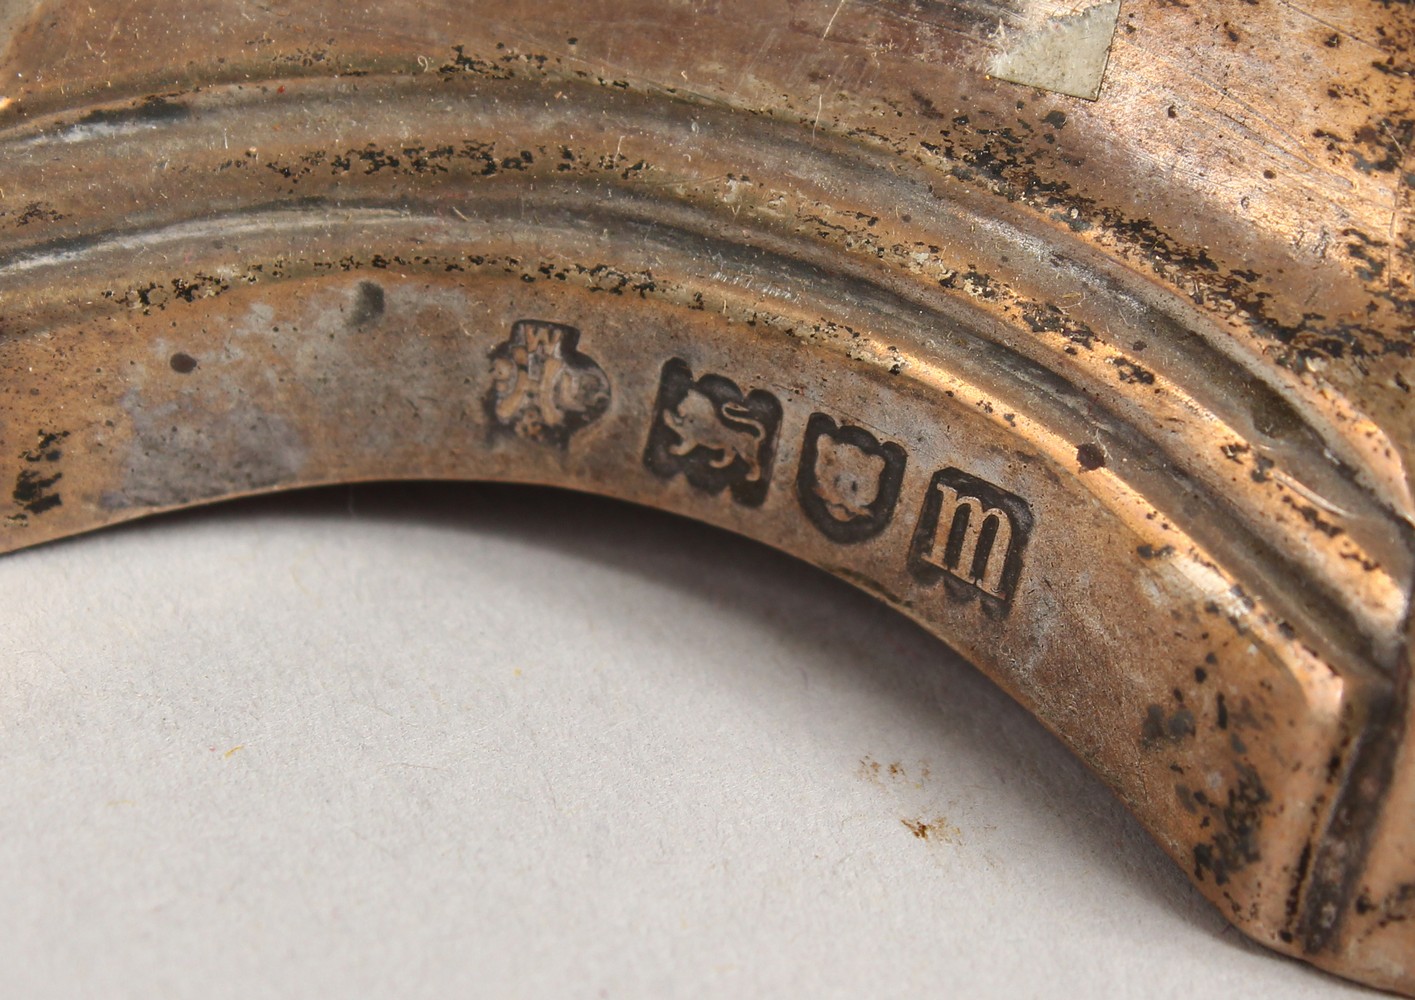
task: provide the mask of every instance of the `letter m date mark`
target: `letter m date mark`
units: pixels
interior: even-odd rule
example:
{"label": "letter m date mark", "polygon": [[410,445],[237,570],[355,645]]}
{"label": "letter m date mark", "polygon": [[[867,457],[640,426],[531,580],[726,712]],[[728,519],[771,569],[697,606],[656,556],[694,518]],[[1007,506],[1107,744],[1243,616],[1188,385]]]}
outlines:
{"label": "letter m date mark", "polygon": [[1022,557],[1034,521],[1029,505],[1021,498],[953,467],[935,473],[926,496],[909,555],[909,571],[923,584],[942,582],[951,598],[961,601],[981,600],[984,611],[997,618],[1008,613],[1022,567]]}

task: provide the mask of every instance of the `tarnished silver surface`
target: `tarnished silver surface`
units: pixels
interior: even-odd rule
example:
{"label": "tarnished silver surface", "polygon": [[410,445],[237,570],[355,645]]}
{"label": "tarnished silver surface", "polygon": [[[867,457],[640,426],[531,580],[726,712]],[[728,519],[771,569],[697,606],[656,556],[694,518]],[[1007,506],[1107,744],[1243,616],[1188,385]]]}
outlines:
{"label": "tarnished silver surface", "polygon": [[1411,422],[1411,20],[1401,6],[1123,2],[1095,101],[1026,88],[991,73],[1020,42],[1045,54],[1061,8],[989,3],[500,3],[469,13],[462,5],[76,4],[58,0],[0,7],[0,474],[12,487],[0,520],[0,551],[219,497],[316,483],[395,477],[502,479],[569,486],[674,510],[771,542],[872,591],[966,653],[1096,768],[1226,917],[1263,943],[1366,982],[1415,993],[1415,950],[1405,918],[1415,896],[1408,706],[1412,553]]}

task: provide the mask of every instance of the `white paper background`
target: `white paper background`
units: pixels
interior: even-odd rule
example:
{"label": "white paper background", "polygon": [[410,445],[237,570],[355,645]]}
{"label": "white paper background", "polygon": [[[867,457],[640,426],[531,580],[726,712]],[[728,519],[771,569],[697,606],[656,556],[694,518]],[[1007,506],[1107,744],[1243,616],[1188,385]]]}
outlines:
{"label": "white paper background", "polygon": [[1255,948],[1228,929],[1102,786],[1030,717],[934,640],[855,590],[769,549],[654,512],[560,493],[479,486],[347,488],[238,504],[146,523],[0,558],[5,609],[0,642],[0,997],[658,996],[979,997],[1324,997],[1374,995]]}

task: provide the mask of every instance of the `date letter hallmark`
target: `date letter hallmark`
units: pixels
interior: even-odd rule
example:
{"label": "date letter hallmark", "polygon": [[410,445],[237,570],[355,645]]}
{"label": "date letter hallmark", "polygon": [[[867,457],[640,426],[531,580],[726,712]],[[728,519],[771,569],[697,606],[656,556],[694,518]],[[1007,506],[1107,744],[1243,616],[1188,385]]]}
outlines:
{"label": "date letter hallmark", "polygon": [[949,595],[960,602],[980,598],[985,612],[998,618],[1008,612],[1022,567],[1022,556],[1034,521],[1029,505],[1021,498],[953,467],[934,473],[915,532],[908,563],[914,577],[924,583],[943,582]]}
{"label": "date letter hallmark", "polygon": [[782,415],[781,403],[772,395],[759,389],[744,394],[735,382],[712,373],[695,380],[688,363],[674,357],[665,363],[643,462],[652,473],[665,480],[681,473],[694,488],[715,495],[728,489],[736,502],[746,507],[759,507],[767,496]]}
{"label": "date letter hallmark", "polygon": [[907,458],[904,448],[893,442],[882,443],[866,430],[849,424],[838,425],[832,417],[816,412],[808,420],[797,479],[798,498],[809,520],[830,540],[842,543],[857,543],[879,535],[891,522],[900,494]]}
{"label": "date letter hallmark", "polygon": [[608,376],[594,360],[577,350],[580,332],[571,326],[536,320],[520,320],[514,324],[509,338],[491,350],[492,387],[484,404],[494,433],[507,433],[564,450],[573,434],[601,417],[609,407],[611,392]]}

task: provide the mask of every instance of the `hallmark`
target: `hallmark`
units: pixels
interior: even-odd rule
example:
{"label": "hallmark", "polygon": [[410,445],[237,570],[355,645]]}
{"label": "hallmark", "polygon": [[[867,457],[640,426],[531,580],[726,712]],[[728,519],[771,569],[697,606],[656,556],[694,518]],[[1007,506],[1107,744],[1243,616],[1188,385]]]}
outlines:
{"label": "hallmark", "polygon": [[874,435],[852,424],[839,424],[826,414],[816,413],[809,417],[796,484],[800,503],[810,522],[828,538],[839,543],[855,543],[877,536],[889,525],[897,506],[907,460],[906,451],[894,442],[880,442]]}
{"label": "hallmark", "polygon": [[484,404],[494,429],[562,449],[567,447],[571,436],[603,415],[610,403],[611,392],[608,376],[594,360],[577,349],[581,333],[573,327],[547,321],[521,320],[514,324],[509,338],[494,348],[490,354],[493,385]]}
{"label": "hallmark", "polygon": [[768,492],[783,408],[775,396],[759,389],[744,393],[736,383],[723,376],[710,373],[695,380],[688,363],[675,357],[665,363],[643,462],[651,472],[666,480],[681,473],[694,488],[713,495],[729,490],[736,502],[749,507],[761,506]]}
{"label": "hallmark", "polygon": [[982,599],[984,609],[995,616],[1007,613],[1022,569],[1022,555],[1034,521],[1028,504],[1021,498],[983,480],[952,468],[935,472],[926,495],[909,556],[909,567],[915,578],[924,583],[943,582],[950,596],[960,600]]}

